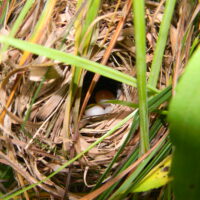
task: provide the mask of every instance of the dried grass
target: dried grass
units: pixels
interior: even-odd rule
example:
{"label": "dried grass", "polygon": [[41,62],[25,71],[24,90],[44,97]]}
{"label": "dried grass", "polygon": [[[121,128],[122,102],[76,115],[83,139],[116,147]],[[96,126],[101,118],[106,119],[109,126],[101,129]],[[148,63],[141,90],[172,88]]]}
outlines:
{"label": "dried grass", "polygon": [[[21,131],[20,127],[23,123],[25,114],[30,104],[32,98],[39,83],[34,81],[36,76],[40,81],[43,75],[46,71],[42,72],[41,67],[34,68],[35,65],[39,66],[50,61],[43,57],[29,56],[24,67],[20,67],[18,63],[22,54],[20,50],[9,48],[1,65],[1,94],[0,99],[1,105],[1,109],[3,109],[9,96],[18,75],[22,73],[22,78],[17,86],[14,96],[14,100],[7,110],[3,125],[1,127],[0,162],[5,164],[11,166],[14,171],[22,176],[25,184],[31,184],[41,180],[56,169],[70,158],[62,153],[63,135],[63,129],[64,111],[71,78],[70,67],[59,63],[53,63],[58,72],[58,76],[45,81],[39,94],[31,109],[31,114],[29,119],[25,125],[25,131]],[[130,130],[131,120],[119,129],[111,136],[106,139],[96,147],[89,151],[88,154],[68,168],[62,171],[56,176],[42,184],[38,186],[50,194],[59,197],[64,196],[65,180],[70,172],[71,177],[69,190],[76,192],[80,184],[82,188],[80,192],[87,191],[87,187],[96,183],[96,182],[107,166],[121,145]],[[111,113],[103,116],[82,117],[79,126],[79,138],[74,138],[73,125],[72,118],[70,128],[71,132],[70,138],[66,141],[68,145],[68,153],[77,154],[85,149],[92,143],[130,113],[133,109],[119,105],[113,105],[113,109]],[[133,34],[132,16],[130,14],[125,22],[124,27],[110,56],[107,65],[130,75],[135,76],[135,48]],[[49,47],[58,48],[60,47],[67,26],[75,13],[75,9],[76,1],[67,1],[63,0],[57,2],[50,23],[45,27],[45,31],[41,37],[39,43]],[[177,34],[184,33],[185,29],[182,23],[187,19],[182,16],[181,20],[177,12],[176,17],[170,30],[170,36],[166,48],[162,70],[159,82],[159,89],[163,88],[170,84],[170,82],[174,60],[178,61],[176,73],[182,71],[183,63],[187,62],[188,56],[186,58],[184,53],[188,48],[180,50],[177,55]],[[152,60],[153,52],[158,35],[158,31],[163,14],[163,0],[160,4],[153,1],[147,1],[146,7],[147,35],[147,65],[149,66]],[[94,53],[92,60],[97,61],[101,60],[121,18],[120,14],[126,1],[124,0],[119,5],[116,17],[112,21],[112,17],[102,18],[99,23],[99,33],[97,41],[93,46]],[[15,37],[27,40],[32,32],[43,7],[44,1],[39,1],[42,3],[36,3]],[[8,33],[22,7],[22,3],[18,4],[15,2],[10,8],[6,24],[3,31]],[[121,94],[118,98],[122,100],[137,102],[137,94],[135,89],[125,85],[121,85]],[[114,166],[113,170],[120,166],[130,150],[134,149],[138,143],[138,134],[135,134],[135,138],[132,139]],[[74,50],[74,29],[73,26],[70,30],[63,47],[65,52],[72,53]],[[103,1],[102,8],[99,12],[100,17],[113,12],[116,5],[116,1]],[[188,36],[191,42],[192,32],[192,27]],[[13,187],[5,189],[9,192]],[[163,134],[163,130],[160,130],[159,134]],[[154,121],[154,115],[150,120]],[[74,147],[74,151],[70,150]],[[37,193],[39,189],[35,189]],[[78,199],[77,195],[74,199]]]}

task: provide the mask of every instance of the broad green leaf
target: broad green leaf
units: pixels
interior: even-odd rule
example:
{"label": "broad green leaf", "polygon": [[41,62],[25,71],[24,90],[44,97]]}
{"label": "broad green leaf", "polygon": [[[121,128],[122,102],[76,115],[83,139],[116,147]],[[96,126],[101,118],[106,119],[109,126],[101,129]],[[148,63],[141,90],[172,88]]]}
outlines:
{"label": "broad green leaf", "polygon": [[171,179],[169,176],[169,171],[171,163],[171,156],[168,156],[148,173],[145,178],[141,180],[132,190],[132,192],[144,192],[149,190],[158,188],[162,186],[163,186],[168,183]]}
{"label": "broad green leaf", "polygon": [[200,88],[199,90],[200,82],[200,48],[198,48],[189,61],[186,67],[185,71],[178,84],[176,89],[176,93],[170,104],[169,111],[168,119],[170,124],[170,130],[171,138],[172,142],[175,147],[175,151],[173,156],[171,173],[174,178],[172,184],[174,191],[176,200],[196,200],[200,198]]}

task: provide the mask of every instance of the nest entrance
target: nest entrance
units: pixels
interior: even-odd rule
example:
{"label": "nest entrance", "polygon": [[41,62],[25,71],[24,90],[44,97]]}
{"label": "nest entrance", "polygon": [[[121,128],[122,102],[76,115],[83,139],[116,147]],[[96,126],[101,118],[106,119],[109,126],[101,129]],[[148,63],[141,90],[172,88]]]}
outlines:
{"label": "nest entrance", "polygon": [[[122,88],[121,83],[118,82],[114,80],[101,76],[95,87],[93,92],[92,93],[91,97],[88,103],[89,104],[94,104],[95,102],[95,95],[98,91],[103,90],[107,90],[113,93],[116,99],[117,97],[117,92]],[[83,90],[82,95],[83,93],[82,99],[82,101],[84,97],[87,92],[92,80],[94,73],[90,72],[87,72],[84,78],[83,86]]]}

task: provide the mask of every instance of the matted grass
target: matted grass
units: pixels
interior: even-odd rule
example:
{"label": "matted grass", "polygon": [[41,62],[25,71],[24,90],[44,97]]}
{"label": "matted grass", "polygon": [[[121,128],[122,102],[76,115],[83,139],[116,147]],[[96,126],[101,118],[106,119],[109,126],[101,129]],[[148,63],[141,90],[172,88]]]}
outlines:
{"label": "matted grass", "polygon": [[[0,151],[0,190],[2,199],[32,199],[36,198],[47,199],[96,199],[100,200],[111,199],[173,199],[173,193],[170,184],[163,186],[172,178],[167,178],[160,189],[154,190],[157,184],[149,184],[143,188],[141,182],[150,171],[171,154],[172,145],[168,135],[168,124],[166,117],[168,110],[168,104],[178,80],[188,61],[199,43],[198,32],[198,13],[200,6],[194,1],[133,1],[129,0],[99,1],[86,0],[72,1],[17,1],[11,0],[8,4],[4,1],[0,2],[0,9],[4,9],[4,13],[0,15],[1,30],[0,34],[1,54],[1,89],[0,138],[1,142]],[[109,106],[109,112],[102,115],[85,116],[84,110],[96,104],[105,110]],[[102,89],[108,89],[113,93],[114,99],[109,99],[106,103],[97,102],[95,95]],[[141,192],[148,188],[149,192],[145,193],[136,193],[134,189],[139,186]],[[162,182],[162,172],[158,179]]]}

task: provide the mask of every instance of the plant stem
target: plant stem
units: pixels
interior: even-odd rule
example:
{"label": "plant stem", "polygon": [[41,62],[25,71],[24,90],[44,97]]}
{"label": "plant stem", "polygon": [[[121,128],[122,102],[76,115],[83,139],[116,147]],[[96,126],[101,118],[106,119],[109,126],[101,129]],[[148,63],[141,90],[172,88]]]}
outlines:
{"label": "plant stem", "polygon": [[144,0],[139,0],[137,1],[133,1],[134,24],[135,28],[135,32],[136,52],[136,65],[137,77],[137,81],[139,100],[139,104],[140,124],[140,153],[143,154],[148,151],[149,147],[149,129],[148,114],[147,97],[147,93],[146,72],[146,54],[145,25]]}
{"label": "plant stem", "polygon": [[164,56],[164,51],[166,46],[167,38],[169,30],[170,24],[174,9],[176,1],[177,0],[167,0],[166,2],[166,6],[164,14],[160,28],[158,39],[151,67],[151,72],[149,78],[149,82],[148,82],[152,87],[156,87],[159,76],[160,69],[162,64],[163,54]]}

